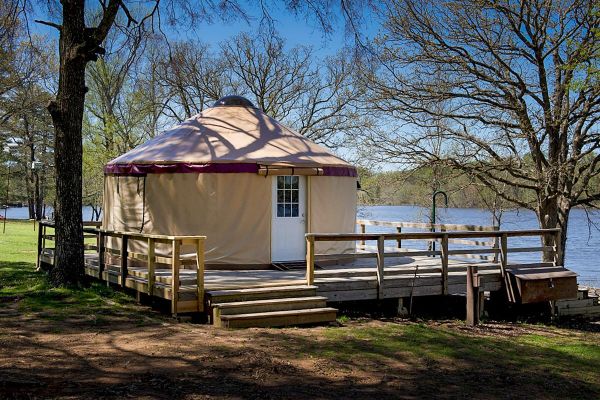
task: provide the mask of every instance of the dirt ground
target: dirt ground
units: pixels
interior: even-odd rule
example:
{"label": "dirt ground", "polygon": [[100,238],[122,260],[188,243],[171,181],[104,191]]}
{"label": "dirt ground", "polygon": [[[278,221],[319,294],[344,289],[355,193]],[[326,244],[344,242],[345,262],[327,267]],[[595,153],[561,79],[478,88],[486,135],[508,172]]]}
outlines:
{"label": "dirt ground", "polygon": [[[521,371],[500,370],[466,359],[434,358],[400,350],[394,354],[385,354],[390,348],[372,336],[348,336],[347,341],[352,343],[350,355],[344,344],[344,330],[385,328],[390,324],[411,324],[407,321],[389,322],[373,320],[348,322],[346,327],[225,330],[206,325],[176,322],[164,316],[155,317],[147,313],[133,320],[130,313],[103,316],[100,324],[96,315],[60,320],[37,314],[25,315],[19,312],[16,300],[14,306],[0,307],[0,398],[86,398],[194,399],[365,398],[426,398],[431,397],[468,398],[560,398],[569,393],[591,393],[585,382],[558,381],[549,375],[546,382],[523,375]],[[510,337],[529,333],[530,329],[511,325],[492,325],[470,332],[465,335]],[[440,323],[450,332],[445,336],[464,335],[465,326],[455,322]],[[339,330],[339,342],[331,341],[327,334],[333,330]],[[549,385],[549,392],[538,392],[543,385]],[[335,358],[339,346],[340,358]]]}

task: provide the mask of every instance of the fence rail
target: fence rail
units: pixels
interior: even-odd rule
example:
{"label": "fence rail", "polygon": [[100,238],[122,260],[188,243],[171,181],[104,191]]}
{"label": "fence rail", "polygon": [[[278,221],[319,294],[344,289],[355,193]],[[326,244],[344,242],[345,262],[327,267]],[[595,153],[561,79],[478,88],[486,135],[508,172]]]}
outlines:
{"label": "fence rail", "polygon": [[[315,254],[315,242],[345,242],[351,241],[356,242],[377,241],[376,252],[361,252],[344,255],[348,257],[360,258],[377,257],[377,277],[378,289],[380,293],[384,290],[385,266],[385,257],[421,256],[440,257],[441,267],[441,282],[443,295],[448,293],[448,269],[449,257],[490,253],[499,256],[499,265],[502,277],[504,278],[508,264],[508,253],[535,252],[552,253],[554,266],[558,263],[560,251],[560,229],[538,229],[534,230],[504,230],[432,232],[376,233],[349,233],[345,234],[327,233],[306,233],[307,250],[306,263],[306,280],[309,285],[314,284],[314,277],[315,259],[333,256],[324,254]],[[390,252],[386,251],[385,241],[394,240],[399,242],[406,240],[440,241],[440,250],[408,250],[404,251],[399,247]],[[492,239],[499,244],[498,248],[480,249],[450,249],[451,240],[456,239],[462,241],[473,238]],[[508,237],[531,237],[533,236],[552,238],[553,246],[521,247],[508,247]]]}
{"label": "fence rail", "polygon": [[[84,244],[84,251],[98,255],[98,276],[101,280],[104,273],[108,274],[107,268],[114,259],[118,260],[119,274],[118,283],[125,288],[132,277],[129,273],[129,266],[131,262],[141,263],[147,266],[148,271],[146,293],[154,296],[156,285],[156,265],[169,263],[171,268],[170,297],[173,315],[183,308],[190,312],[191,303],[179,301],[180,287],[180,270],[183,264],[188,262],[190,258],[181,254],[182,245],[191,245],[194,249],[196,263],[196,293],[197,299],[194,303],[195,311],[204,311],[204,249],[206,236],[157,235],[134,232],[113,231],[99,228],[99,223],[84,223],[83,232],[84,239],[96,238],[95,244]],[[40,222],[38,237],[38,268],[41,264],[41,258],[44,254],[54,257],[55,253],[55,247],[47,247],[47,242],[56,240],[55,234],[47,232],[55,227],[53,222]],[[133,240],[148,244],[146,253],[135,253],[131,251],[130,245]],[[156,244],[167,244],[167,256],[156,254]],[[107,247],[108,238],[114,238],[119,239],[120,245],[116,248]],[[54,258],[50,262],[54,265]]]}

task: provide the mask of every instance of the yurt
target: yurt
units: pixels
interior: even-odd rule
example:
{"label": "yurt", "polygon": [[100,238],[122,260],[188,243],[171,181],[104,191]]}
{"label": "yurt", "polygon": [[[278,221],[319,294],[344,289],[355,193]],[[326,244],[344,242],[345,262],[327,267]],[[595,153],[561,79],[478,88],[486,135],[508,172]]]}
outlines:
{"label": "yurt", "polygon": [[[357,172],[355,167],[267,115],[242,96],[226,96],[209,108],[113,160],[105,166],[104,205],[103,228],[110,230],[173,235],[207,235],[205,260],[209,264],[240,266],[249,268],[305,259],[305,232],[355,232],[357,188]],[[343,253],[353,250],[349,243],[323,242],[316,246],[317,253]],[[139,242],[129,246],[144,246]]]}

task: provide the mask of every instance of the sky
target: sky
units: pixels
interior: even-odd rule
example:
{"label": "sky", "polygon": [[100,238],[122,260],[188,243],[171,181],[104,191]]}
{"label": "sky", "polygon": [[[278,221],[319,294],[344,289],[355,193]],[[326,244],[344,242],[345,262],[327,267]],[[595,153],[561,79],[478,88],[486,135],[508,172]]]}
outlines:
{"label": "sky", "polygon": [[[282,5],[277,8],[271,8],[269,12],[274,21],[274,25],[280,36],[284,38],[288,48],[299,45],[312,46],[315,56],[322,57],[335,54],[349,41],[350,36],[345,30],[343,18],[340,10],[337,14],[337,21],[334,21],[334,30],[326,36],[315,21],[307,21],[304,17],[294,15]],[[219,43],[232,37],[241,32],[256,32],[260,26],[260,10],[257,10],[248,23],[242,20],[223,22],[216,18],[211,23],[205,22],[199,23],[195,30],[180,23],[178,27],[173,29],[163,24],[162,28],[170,40],[197,39],[216,47]],[[29,17],[29,26],[32,33],[43,35],[56,40],[58,39],[58,32],[53,28],[33,22],[37,19],[48,20],[58,23],[62,22],[48,17],[43,7],[37,6]],[[377,25],[371,15],[367,13],[361,26],[365,33],[372,38],[377,32]],[[249,4],[255,0],[248,0]]]}
{"label": "sky", "polygon": [[[312,47],[315,58],[321,59],[337,53],[346,45],[351,43],[352,37],[345,28],[344,21],[340,10],[336,21],[332,21],[333,30],[326,35],[316,21],[308,21],[304,16],[296,16],[282,5],[277,9],[270,9],[269,12],[273,20],[273,24],[278,33],[285,41],[287,50],[300,45]],[[227,40],[242,32],[255,33],[261,28],[260,9],[255,16],[251,16],[251,20],[246,22],[241,20],[227,22],[223,22],[216,17],[212,23],[200,22],[194,30],[181,23],[173,29],[163,22],[161,28],[170,41],[190,39],[199,40],[215,48],[222,42]],[[58,31],[53,28],[33,22],[36,18],[61,24],[60,20],[50,18],[46,15],[46,11],[39,7],[33,10],[33,15],[28,16],[31,33],[42,35],[54,40],[53,46],[58,47]],[[361,26],[365,35],[372,37],[377,34],[378,27],[373,17],[367,14],[363,18]],[[355,159],[356,155],[351,149],[340,148],[336,152],[343,157]],[[383,167],[386,171],[389,167],[386,163]],[[95,4],[93,0],[88,4]]]}

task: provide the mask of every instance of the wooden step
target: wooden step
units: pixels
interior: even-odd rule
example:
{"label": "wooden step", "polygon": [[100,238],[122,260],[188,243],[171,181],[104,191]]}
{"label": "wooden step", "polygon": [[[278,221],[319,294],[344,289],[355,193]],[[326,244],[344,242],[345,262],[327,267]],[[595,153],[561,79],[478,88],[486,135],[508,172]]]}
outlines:
{"label": "wooden step", "polygon": [[326,307],[318,308],[294,310],[230,315],[224,315],[215,321],[215,325],[220,327],[235,328],[258,327],[270,327],[320,323],[336,321],[337,309]]}
{"label": "wooden step", "polygon": [[292,310],[318,308],[326,307],[327,298],[320,296],[312,296],[310,297],[288,298],[277,299],[259,300],[213,304],[213,318],[216,319],[223,315],[227,315],[242,314]]}
{"label": "wooden step", "polygon": [[206,292],[209,305],[216,303],[224,303],[257,300],[262,300],[284,298],[310,297],[316,295],[316,286],[300,285],[286,286],[267,287],[243,289],[215,290]]}

